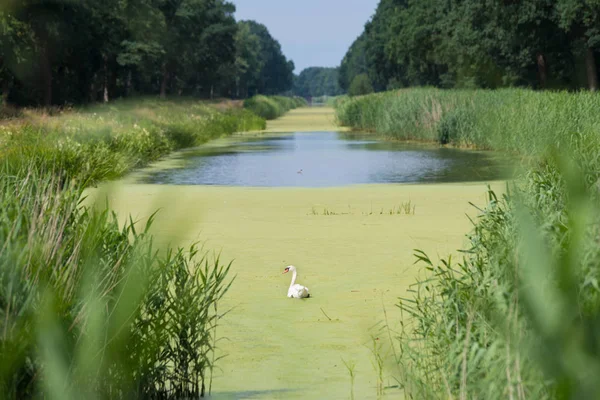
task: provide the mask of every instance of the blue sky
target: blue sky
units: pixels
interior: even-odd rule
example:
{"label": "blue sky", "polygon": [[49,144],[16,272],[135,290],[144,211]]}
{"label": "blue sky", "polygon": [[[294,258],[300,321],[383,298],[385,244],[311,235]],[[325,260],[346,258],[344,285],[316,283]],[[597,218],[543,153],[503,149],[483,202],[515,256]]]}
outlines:
{"label": "blue sky", "polygon": [[362,31],[367,20],[373,15],[379,0],[231,0],[237,6],[236,19],[241,20],[252,19],[266,25],[273,37],[281,43],[284,54],[296,64],[296,73],[309,66],[324,66],[329,67],[338,66],[347,50],[354,40]]}

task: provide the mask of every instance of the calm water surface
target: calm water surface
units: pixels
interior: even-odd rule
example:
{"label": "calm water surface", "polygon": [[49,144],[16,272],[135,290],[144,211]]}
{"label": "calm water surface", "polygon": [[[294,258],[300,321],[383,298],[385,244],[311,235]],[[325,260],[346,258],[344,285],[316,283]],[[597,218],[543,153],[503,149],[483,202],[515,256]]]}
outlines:
{"label": "calm water surface", "polygon": [[275,135],[264,135],[257,138],[237,138],[227,141],[223,146],[207,146],[182,153],[184,163],[182,168],[150,172],[143,180],[148,183],[164,184],[278,187],[327,187],[357,184],[392,183],[427,183],[489,181],[509,177],[507,164],[491,153],[477,152],[368,139],[363,136],[332,132],[315,132]]}

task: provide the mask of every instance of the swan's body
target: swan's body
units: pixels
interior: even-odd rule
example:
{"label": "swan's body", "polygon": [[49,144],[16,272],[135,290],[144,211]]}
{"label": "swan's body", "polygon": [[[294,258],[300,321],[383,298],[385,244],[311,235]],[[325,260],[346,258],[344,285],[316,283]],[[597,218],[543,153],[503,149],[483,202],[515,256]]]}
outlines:
{"label": "swan's body", "polygon": [[309,290],[307,287],[295,283],[297,276],[297,269],[293,266],[289,266],[284,270],[284,274],[291,271],[293,272],[292,280],[289,288],[287,296],[291,298],[306,298],[310,297]]}

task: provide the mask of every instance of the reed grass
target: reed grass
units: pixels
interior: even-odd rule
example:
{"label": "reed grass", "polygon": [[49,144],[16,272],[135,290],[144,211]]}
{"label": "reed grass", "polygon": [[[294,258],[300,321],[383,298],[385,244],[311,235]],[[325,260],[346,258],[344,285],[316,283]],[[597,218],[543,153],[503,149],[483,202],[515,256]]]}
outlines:
{"label": "reed grass", "polygon": [[436,141],[458,146],[497,150],[510,153],[522,161],[523,172],[507,185],[507,193],[501,197],[489,190],[488,205],[473,222],[473,230],[468,236],[469,244],[458,259],[448,258],[435,263],[424,251],[416,250],[417,263],[424,268],[425,275],[398,304],[404,316],[398,342],[400,346],[398,378],[407,397],[423,399],[474,398],[497,399],[594,399],[600,397],[600,385],[596,378],[600,370],[600,288],[598,284],[600,277],[600,116],[595,111],[600,103],[600,96],[588,93],[556,93],[521,90],[481,91],[447,91],[420,89],[387,93],[346,100],[338,107],[338,118],[350,126],[401,139]]}
{"label": "reed grass", "polygon": [[356,370],[356,363],[353,361],[347,361],[343,359],[342,360],[342,361],[350,377],[350,399],[353,400],[355,399],[354,393],[354,389],[356,373],[355,368]]}
{"label": "reed grass", "polygon": [[210,371],[214,365],[215,330],[222,315],[217,312],[217,305],[231,283],[227,277],[230,267],[194,245],[187,249],[172,249],[159,254],[148,232],[151,222],[142,230],[131,221],[122,226],[108,209],[89,209],[81,206],[82,185],[76,181],[62,182],[59,176],[38,169],[35,163],[31,168],[0,174],[0,318],[0,392],[3,398],[16,399],[44,397],[52,399],[105,398],[171,398],[198,397],[205,393]]}
{"label": "reed grass", "polygon": [[54,110],[51,115],[44,112],[25,110],[20,118],[0,127],[0,357],[0,398],[97,399],[173,399],[202,397],[211,391],[212,372],[219,359],[215,356],[218,323],[224,314],[217,305],[231,285],[230,265],[199,247],[157,249],[149,232],[153,217],[142,230],[131,220],[121,226],[110,208],[84,207],[82,202],[83,190],[92,183],[122,175],[175,149],[195,145],[215,137],[245,129],[263,129],[265,120],[248,111],[239,109],[220,110],[216,106],[182,100],[177,102],[143,100],[137,103],[119,102],[84,111]]}
{"label": "reed grass", "polygon": [[537,92],[523,89],[483,90],[443,90],[426,88],[403,90],[343,99],[337,102],[336,117],[340,124],[359,131],[374,132],[387,137],[404,140],[418,140],[469,148],[490,149],[525,155],[541,154],[554,144],[562,141],[574,133],[597,138],[600,131],[600,115],[596,111],[600,106],[600,97],[590,92],[571,93],[567,92]]}
{"label": "reed grass", "polygon": [[16,122],[0,126],[0,161],[4,161],[17,170],[33,162],[39,169],[48,164],[67,177],[76,177],[91,184],[104,180],[117,178],[132,170],[143,166],[162,157],[175,150],[199,145],[209,140],[241,131],[260,130],[266,127],[265,120],[246,110],[235,108],[221,109],[216,105],[191,100],[163,101],[152,99],[140,99],[136,101],[120,101],[82,110],[58,111],[50,115],[43,111],[24,111],[25,117]]}

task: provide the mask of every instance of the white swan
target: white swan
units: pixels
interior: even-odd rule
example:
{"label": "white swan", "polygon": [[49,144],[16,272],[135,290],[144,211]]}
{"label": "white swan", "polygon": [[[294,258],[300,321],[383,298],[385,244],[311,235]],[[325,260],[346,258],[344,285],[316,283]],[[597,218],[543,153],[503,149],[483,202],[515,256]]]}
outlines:
{"label": "white swan", "polygon": [[291,265],[286,267],[283,274],[293,271],[293,275],[291,283],[288,292],[287,296],[291,298],[309,298],[310,296],[308,288],[301,285],[295,283],[297,276],[297,272],[296,267]]}

